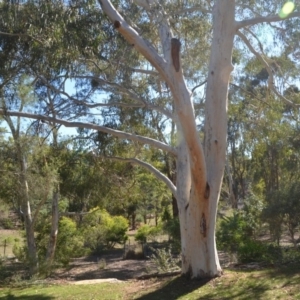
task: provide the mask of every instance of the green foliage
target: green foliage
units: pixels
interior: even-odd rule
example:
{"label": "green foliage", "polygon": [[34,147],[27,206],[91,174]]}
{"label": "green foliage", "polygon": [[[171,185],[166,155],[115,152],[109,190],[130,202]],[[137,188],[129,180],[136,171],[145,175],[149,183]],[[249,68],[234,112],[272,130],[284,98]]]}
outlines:
{"label": "green foliage", "polygon": [[11,219],[7,218],[4,218],[0,219],[0,228],[2,227],[4,229],[13,229],[14,227],[14,225]]}
{"label": "green foliage", "polygon": [[242,211],[243,215],[244,218],[247,223],[248,228],[249,226],[249,232],[251,229],[251,235],[255,237],[256,237],[262,224],[261,217],[261,213],[264,207],[264,204],[261,198],[252,193],[251,192],[243,202],[244,206]]}
{"label": "green foliage", "polygon": [[16,258],[21,262],[26,263],[28,262],[27,255],[27,248],[26,246],[22,246],[18,244],[14,244],[12,250],[13,253]]}
{"label": "green foliage", "polygon": [[121,216],[111,216],[106,210],[102,210],[98,208],[94,208],[96,209],[91,210],[88,214],[84,216],[83,221],[81,227],[85,240],[85,245],[93,251],[95,252],[100,251],[105,248],[113,248],[116,243],[122,244],[126,241],[128,237],[126,233],[128,229],[128,220]]}
{"label": "green foliage", "polygon": [[177,217],[175,218],[170,218],[163,222],[163,228],[164,232],[168,234],[170,238],[173,245],[173,249],[176,251],[180,252],[181,247],[180,232],[180,227],[179,218]]}
{"label": "green foliage", "polygon": [[147,242],[147,239],[149,235],[150,227],[150,226],[146,224],[138,228],[137,233],[135,235],[135,240],[143,244]]}
{"label": "green foliage", "polygon": [[162,234],[162,227],[161,225],[157,226],[152,226],[145,224],[138,229],[136,234],[135,235],[135,240],[143,244],[150,240],[155,240],[158,236]]}
{"label": "green foliage", "polygon": [[152,262],[153,261],[157,268],[160,273],[168,272],[173,271],[177,269],[179,270],[180,261],[180,257],[175,257],[172,253],[172,247],[170,246],[169,248],[155,249],[151,246],[150,249],[153,253],[150,258]]}
{"label": "green foliage", "polygon": [[249,226],[243,214],[239,211],[235,211],[232,216],[226,217],[221,220],[219,228],[217,232],[217,244],[220,249],[231,252],[237,252],[239,248],[250,240],[251,240],[252,230]]}
{"label": "green foliage", "polygon": [[280,189],[272,192],[267,195],[268,202],[265,208],[262,213],[263,220],[269,224],[270,230],[273,240],[279,244],[280,239],[282,232],[282,225],[286,224],[292,242],[296,245],[295,235],[299,227],[300,221],[299,211],[300,207],[299,196],[300,198],[300,190],[298,181],[293,181],[281,185]]}
{"label": "green foliage", "polygon": [[[71,219],[66,217],[62,217],[59,222],[59,224],[57,240],[55,256],[55,261],[64,265],[68,265],[71,259],[77,257],[84,255],[87,252],[84,248],[84,239],[77,227],[76,223]],[[42,221],[36,228],[37,235],[36,238],[36,243],[40,262],[43,262],[45,258],[49,241],[50,227],[50,222]]]}
{"label": "green foliage", "polygon": [[238,260],[239,262],[244,263],[255,262],[259,262],[266,261],[266,255],[268,255],[268,249],[267,245],[266,245],[261,242],[249,239],[240,244],[237,250]]}

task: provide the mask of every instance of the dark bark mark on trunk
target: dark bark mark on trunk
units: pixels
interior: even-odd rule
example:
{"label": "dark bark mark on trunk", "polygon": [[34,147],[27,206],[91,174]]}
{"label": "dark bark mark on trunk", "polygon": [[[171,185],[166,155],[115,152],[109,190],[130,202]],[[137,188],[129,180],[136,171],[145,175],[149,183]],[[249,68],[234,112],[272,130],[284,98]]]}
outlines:
{"label": "dark bark mark on trunk", "polygon": [[171,53],[173,65],[177,73],[178,71],[179,73],[180,65],[180,55],[181,41],[180,43],[179,39],[173,38],[171,40]]}
{"label": "dark bark mark on trunk", "polygon": [[204,196],[205,199],[209,199],[210,193],[210,187],[208,183],[206,183],[206,187],[205,191]]}
{"label": "dark bark mark on trunk", "polygon": [[205,215],[203,212],[202,215],[200,223],[200,231],[204,238],[205,236],[206,238],[206,220]]}
{"label": "dark bark mark on trunk", "polygon": [[121,23],[120,22],[116,20],[114,23],[114,26],[116,29],[121,27]]}

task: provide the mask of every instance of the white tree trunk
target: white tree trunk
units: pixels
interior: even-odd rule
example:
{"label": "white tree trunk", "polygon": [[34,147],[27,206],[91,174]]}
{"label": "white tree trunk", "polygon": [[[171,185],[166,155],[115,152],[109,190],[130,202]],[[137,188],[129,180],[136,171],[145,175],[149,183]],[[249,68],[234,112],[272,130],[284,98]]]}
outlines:
{"label": "white tree trunk", "polygon": [[59,218],[58,202],[59,198],[59,191],[57,187],[53,192],[52,199],[52,210],[51,229],[49,242],[46,257],[46,263],[50,266],[53,262],[56,248],[58,232]]}
{"label": "white tree trunk", "polygon": [[21,148],[17,147],[18,154],[18,158],[20,162],[20,179],[21,203],[21,207],[24,219],[24,224],[25,228],[27,245],[28,251],[28,256],[30,268],[30,273],[33,274],[37,272],[38,264],[37,254],[34,233],[34,227],[31,210],[28,192],[28,185],[26,177],[26,164],[25,160],[22,156]]}
{"label": "white tree trunk", "polygon": [[177,187],[177,198],[179,210],[181,240],[182,262],[182,273],[187,276],[193,278],[215,277],[221,275],[222,271],[220,266],[217,252],[215,244],[215,234],[214,230],[208,231],[208,227],[209,223],[214,228],[215,221],[214,214],[207,214],[208,205],[203,205],[203,203],[207,203],[207,199],[205,199],[206,194],[200,199],[196,192],[192,182],[188,147],[183,139],[182,140],[178,148]]}

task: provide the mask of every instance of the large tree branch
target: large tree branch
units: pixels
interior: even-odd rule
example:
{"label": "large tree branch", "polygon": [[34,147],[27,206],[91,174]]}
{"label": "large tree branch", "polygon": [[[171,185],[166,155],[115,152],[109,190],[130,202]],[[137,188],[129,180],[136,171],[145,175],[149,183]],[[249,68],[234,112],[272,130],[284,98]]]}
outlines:
{"label": "large tree branch", "polygon": [[110,134],[114,136],[122,139],[126,139],[138,142],[142,144],[147,144],[167,152],[171,153],[176,156],[177,154],[176,150],[172,147],[168,145],[157,140],[146,137],[117,130],[95,124],[90,123],[86,122],[73,122],[57,118],[47,116],[38,114],[27,113],[27,112],[12,111],[0,109],[0,115],[3,115],[28,118],[32,119],[39,120],[56,123],[62,125],[66,127],[73,127],[90,129]]}
{"label": "large tree branch", "polygon": [[107,157],[105,158],[121,161],[128,162],[130,163],[139,165],[151,172],[156,178],[164,182],[168,187],[171,191],[173,193],[174,197],[177,197],[177,191],[176,187],[169,178],[149,163],[143,161],[136,158],[131,158],[111,157]]}
{"label": "large tree branch", "polygon": [[290,106],[295,107],[299,107],[300,105],[296,104],[289,100],[277,91],[277,89],[274,82],[274,76],[271,68],[268,63],[263,57],[261,54],[256,51],[244,34],[243,34],[239,31],[237,31],[237,34],[243,41],[249,49],[258,59],[265,67],[269,75],[268,84],[270,89],[281,99],[287,104]]}
{"label": "large tree branch", "polygon": [[300,12],[295,12],[293,13],[292,13],[284,19],[279,16],[280,15],[263,16],[257,17],[236,22],[236,28],[237,30],[244,27],[251,26],[262,23],[266,23],[275,22],[281,21],[297,17],[300,17]]}
{"label": "large tree branch", "polygon": [[129,43],[149,61],[157,70],[161,75],[166,77],[165,70],[167,66],[166,61],[161,57],[158,54],[154,47],[147,41],[142,38],[124,19],[113,6],[109,0],[98,0],[103,10],[108,16],[113,23],[115,27]]}

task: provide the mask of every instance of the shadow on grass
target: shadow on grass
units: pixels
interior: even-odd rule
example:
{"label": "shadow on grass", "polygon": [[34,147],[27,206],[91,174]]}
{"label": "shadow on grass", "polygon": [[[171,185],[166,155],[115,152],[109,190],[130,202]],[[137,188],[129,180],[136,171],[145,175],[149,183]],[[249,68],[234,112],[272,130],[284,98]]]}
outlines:
{"label": "shadow on grass", "polygon": [[211,279],[195,280],[189,280],[185,277],[179,276],[172,279],[158,289],[147,294],[140,296],[134,299],[143,300],[159,300],[166,299],[170,300],[173,299],[177,299],[180,297],[192,292],[197,289],[198,289],[207,284],[210,280]]}
{"label": "shadow on grass", "polygon": [[171,300],[175,300],[186,295],[188,297],[181,299],[200,300],[242,300],[257,299],[263,300],[265,293],[270,287],[263,282],[257,282],[242,286],[235,281],[227,281],[226,276],[219,278],[208,280],[210,279],[202,280],[188,280],[187,278],[179,276],[170,280],[155,290],[134,299],[143,300],[159,300],[164,299]]}
{"label": "shadow on grass", "polygon": [[0,300],[50,300],[55,299],[54,297],[41,294],[31,295],[22,295],[16,296],[10,293],[4,296],[0,296]]}

